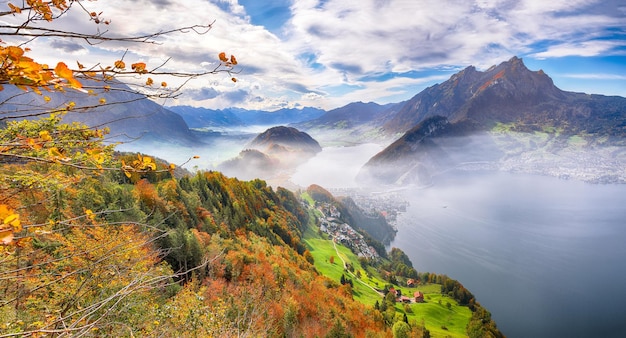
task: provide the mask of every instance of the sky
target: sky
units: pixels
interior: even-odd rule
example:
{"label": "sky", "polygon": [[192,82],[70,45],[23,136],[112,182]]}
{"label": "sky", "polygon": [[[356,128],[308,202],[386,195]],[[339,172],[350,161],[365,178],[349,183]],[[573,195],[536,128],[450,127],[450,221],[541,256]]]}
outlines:
{"label": "sky", "polygon": [[[96,26],[81,9],[75,6],[60,19],[52,23],[56,28],[95,33],[99,29],[110,36],[135,35],[198,24],[214,23],[207,34],[179,33],[159,38],[157,44],[104,43],[91,46],[80,40],[40,39],[29,42],[30,56],[41,62],[53,64],[61,60],[73,65],[78,61],[85,65],[110,64],[123,56],[127,63],[146,62],[149,69],[169,60],[162,69],[196,72],[215,68],[220,52],[235,55],[239,62],[235,82],[226,74],[211,75],[188,82],[179,98],[164,103],[168,105],[189,105],[214,109],[232,107],[269,110],[307,106],[331,109],[356,101],[386,103],[407,100],[429,86],[443,82],[455,73],[472,64],[481,71],[518,55],[530,70],[544,70],[560,89],[589,93],[626,96],[626,3],[622,0],[369,0],[134,0],[100,0],[81,2],[88,11],[102,12],[101,17],[112,22],[107,26]],[[3,16],[0,21],[9,22],[20,19]],[[10,37],[2,37],[6,43],[11,43]],[[0,9],[8,2],[0,0]],[[176,84],[177,79],[170,79],[168,83]]]}

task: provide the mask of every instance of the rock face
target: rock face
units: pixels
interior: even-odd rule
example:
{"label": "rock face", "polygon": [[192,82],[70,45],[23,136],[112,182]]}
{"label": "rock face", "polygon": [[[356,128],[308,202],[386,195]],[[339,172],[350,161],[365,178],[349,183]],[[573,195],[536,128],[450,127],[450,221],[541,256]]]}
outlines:
{"label": "rock face", "polygon": [[514,57],[508,61],[492,67],[483,73],[471,66],[454,75],[444,83],[427,88],[408,101],[396,115],[384,125],[384,129],[391,132],[406,132],[425,119],[437,115],[446,117],[451,123],[467,119],[475,120],[487,128],[497,122],[504,123],[518,121],[528,124],[535,123],[570,124],[574,131],[598,128],[613,130],[614,123],[605,123],[607,118],[617,119],[622,129],[615,131],[623,135],[626,131],[624,111],[626,99],[619,97],[611,97],[562,91],[554,85],[550,77],[542,71],[531,71],[527,69],[520,58]]}
{"label": "rock face", "polygon": [[[406,132],[403,136],[369,161],[358,176],[361,180],[372,183],[413,183],[428,184],[431,177],[439,172],[461,166],[474,166],[553,175],[570,177],[586,171],[582,180],[626,181],[626,172],[620,169],[626,162],[626,98],[568,92],[558,89],[543,71],[529,71],[520,59],[515,57],[482,73],[471,66],[454,75],[444,83],[427,88],[408,101],[394,117],[384,124],[383,129],[389,133]],[[595,161],[611,163],[606,173],[599,173],[590,163]]]}

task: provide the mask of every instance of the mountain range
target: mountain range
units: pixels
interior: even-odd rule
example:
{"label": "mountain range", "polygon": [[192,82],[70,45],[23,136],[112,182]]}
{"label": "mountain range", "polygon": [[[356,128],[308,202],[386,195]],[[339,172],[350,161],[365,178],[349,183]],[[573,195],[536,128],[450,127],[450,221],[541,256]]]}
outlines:
{"label": "mountain range", "polygon": [[626,98],[561,91],[543,71],[529,71],[520,59],[515,57],[481,73],[471,66],[452,76],[449,80],[426,89],[407,101],[397,114],[382,126],[383,130],[391,133],[406,130],[405,134],[371,159],[358,174],[361,181],[371,183],[408,183],[429,184],[433,175],[452,169],[494,169],[551,175],[594,182],[626,182],[626,141]]}
{"label": "mountain range", "polygon": [[183,117],[183,118],[190,127],[196,129],[227,128],[260,125],[268,126],[292,124],[315,119],[325,114],[325,111],[317,108],[308,107],[300,108],[285,108],[274,111],[253,110],[249,110],[238,108],[230,108],[218,110],[200,107],[184,106],[172,106],[167,108]]}
{"label": "mountain range", "polygon": [[[281,109],[274,112],[233,108],[218,110],[186,106],[164,107],[133,93],[123,83],[115,83],[115,90],[95,92],[91,95],[75,92],[37,94],[6,85],[0,96],[3,110],[0,121],[15,117],[36,118],[46,110],[64,106],[73,101],[93,108],[72,110],[64,115],[65,122],[80,121],[92,127],[110,127],[110,140],[140,144],[151,141],[200,147],[210,138],[219,137],[221,131],[259,125],[266,126],[284,125],[297,128],[284,134],[281,143],[292,137],[295,144],[300,131],[314,138],[318,146],[345,145],[373,142],[385,145],[385,149],[371,159],[360,172],[359,180],[366,184],[402,184],[409,183],[428,184],[434,175],[452,169],[493,169],[518,172],[544,174],[593,182],[626,182],[626,98],[564,91],[556,87],[550,77],[541,70],[530,71],[520,58],[515,57],[481,72],[471,65],[442,83],[428,87],[407,101],[383,105],[371,102],[356,102],[328,111],[315,108]],[[263,154],[254,154],[255,161],[267,155],[268,148],[255,148]],[[245,147],[250,156],[254,147]],[[262,161],[271,167],[275,161]],[[100,99],[106,100],[106,105],[99,104]]]}
{"label": "mountain range", "polygon": [[[100,81],[81,79],[84,88],[93,88],[89,94],[69,89],[65,91],[49,92],[43,91],[41,95],[31,91],[26,91],[14,86],[6,85],[0,93],[0,100],[2,107],[0,114],[0,121],[24,118],[33,119],[48,115],[49,110],[62,110],[73,104],[73,108],[64,112],[62,118],[65,123],[81,122],[92,128],[103,128],[107,127],[111,130],[106,140],[113,142],[132,142],[143,143],[157,141],[177,145],[190,145],[198,142],[197,138],[192,134],[182,117],[174,113],[155,102],[133,91],[125,84],[118,81],[108,81],[104,83]],[[108,89],[103,89],[104,85],[109,85]]]}

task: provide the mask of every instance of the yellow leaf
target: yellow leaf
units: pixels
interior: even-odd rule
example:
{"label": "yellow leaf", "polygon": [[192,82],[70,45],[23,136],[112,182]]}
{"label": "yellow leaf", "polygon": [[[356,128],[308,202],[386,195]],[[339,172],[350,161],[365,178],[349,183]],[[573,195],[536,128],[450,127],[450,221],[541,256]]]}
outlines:
{"label": "yellow leaf", "polygon": [[73,71],[70,69],[68,67],[65,63],[61,62],[59,62],[55,68],[54,72],[58,76],[66,80],[71,87],[77,88],[81,88],[82,84],[75,79],[73,75]]}
{"label": "yellow leaf", "polygon": [[3,223],[6,225],[10,225],[13,229],[14,232],[18,232],[21,231],[21,223],[19,219],[19,215],[14,213],[4,219]]}
{"label": "yellow leaf", "polygon": [[104,98],[100,98],[99,101],[100,104],[105,104],[106,103],[106,99]]}
{"label": "yellow leaf", "polygon": [[53,147],[49,149],[48,150],[48,154],[52,157],[61,157],[62,155],[58,148],[57,147]]}
{"label": "yellow leaf", "polygon": [[121,60],[116,60],[114,64],[115,68],[124,69],[125,67],[125,63]]}
{"label": "yellow leaf", "polygon": [[77,65],[79,69],[81,69],[85,68],[84,65],[81,64],[81,63],[77,61]]}
{"label": "yellow leaf", "polygon": [[44,101],[46,102],[50,102],[51,98],[48,96],[44,96]]}
{"label": "yellow leaf", "polygon": [[50,135],[49,131],[45,130],[39,133],[40,138],[44,141],[52,141],[52,137]]}
{"label": "yellow leaf", "polygon": [[95,220],[96,215],[94,214],[92,210],[88,209],[85,210],[85,215],[91,220]]}
{"label": "yellow leaf", "polygon": [[146,81],[146,85],[149,86],[151,86],[154,82],[152,78],[148,78]]}

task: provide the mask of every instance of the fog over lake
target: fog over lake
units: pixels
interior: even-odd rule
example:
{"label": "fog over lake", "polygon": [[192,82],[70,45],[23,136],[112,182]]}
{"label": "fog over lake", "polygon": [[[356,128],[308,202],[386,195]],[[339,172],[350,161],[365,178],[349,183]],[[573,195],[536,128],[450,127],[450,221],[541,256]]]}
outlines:
{"label": "fog over lake", "polygon": [[[447,274],[463,283],[491,313],[502,332],[509,337],[626,337],[626,312],[622,310],[626,299],[626,288],[623,284],[626,274],[626,185],[595,185],[549,177],[493,172],[449,172],[443,176],[436,177],[434,185],[425,189],[407,188],[405,192],[410,205],[407,211],[399,217],[398,232],[391,246],[399,247],[408,254],[417,270]],[[313,183],[329,188],[355,187],[354,177],[363,163],[378,151],[375,145],[328,148],[300,168],[293,177],[294,182],[303,186]]]}
{"label": "fog over lake", "polygon": [[626,314],[623,310],[626,292],[622,282],[626,276],[626,207],[626,185],[594,185],[549,177],[502,173],[472,173],[462,172],[439,177],[432,188],[407,190],[406,195],[411,204],[406,213],[400,216],[396,240],[390,244],[401,248],[409,255],[418,271],[431,271],[446,274],[461,281],[491,313],[503,333],[510,337],[626,337]]}
{"label": "fog over lake", "polygon": [[357,187],[355,177],[361,168],[370,158],[383,149],[381,145],[369,143],[356,146],[342,147],[326,147],[318,154],[307,162],[298,167],[296,171],[292,176],[290,181],[305,188],[312,184],[317,184],[327,189],[334,188],[352,188]]}

